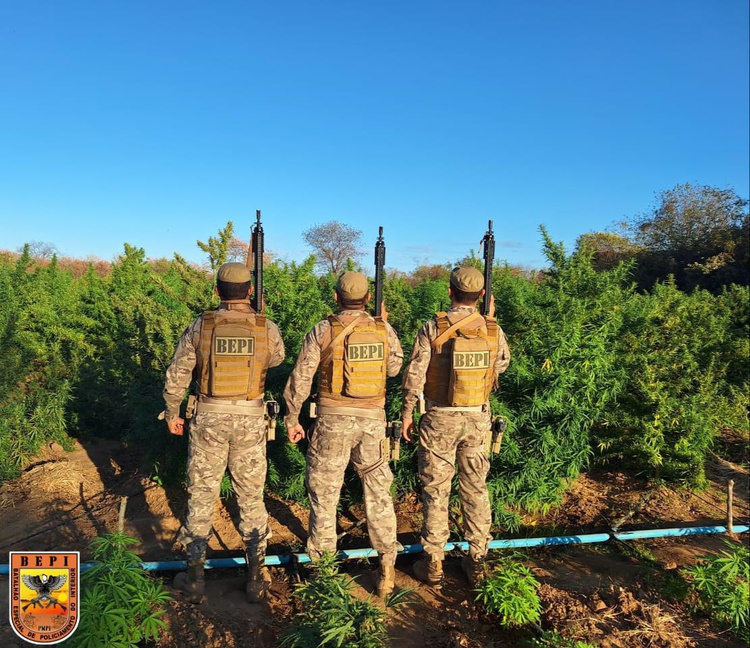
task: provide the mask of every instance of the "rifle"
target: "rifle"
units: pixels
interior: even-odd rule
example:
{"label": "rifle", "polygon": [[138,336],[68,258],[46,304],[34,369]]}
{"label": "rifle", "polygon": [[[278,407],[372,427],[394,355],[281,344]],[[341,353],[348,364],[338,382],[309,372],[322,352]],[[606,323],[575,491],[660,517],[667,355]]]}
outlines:
{"label": "rifle", "polygon": [[379,226],[379,235],[375,247],[374,262],[375,260],[375,275],[374,316],[380,318],[383,298],[383,287],[385,258],[386,250],[383,235],[383,227]]}
{"label": "rifle", "polygon": [[491,285],[492,279],[492,270],[494,259],[494,254],[495,242],[493,230],[493,221],[489,219],[488,228],[481,242],[483,248],[484,270],[484,285],[485,295],[483,301],[481,312],[482,316],[488,316],[490,309],[490,301],[492,293],[492,289]]}
{"label": "rifle", "polygon": [[263,264],[264,242],[264,234],[261,222],[261,210],[256,210],[256,222],[252,229],[250,248],[248,251],[247,262],[249,268],[251,256],[253,261],[253,268],[252,268],[254,292],[251,300],[251,304],[254,310],[259,313],[263,310],[264,305],[263,300]]}

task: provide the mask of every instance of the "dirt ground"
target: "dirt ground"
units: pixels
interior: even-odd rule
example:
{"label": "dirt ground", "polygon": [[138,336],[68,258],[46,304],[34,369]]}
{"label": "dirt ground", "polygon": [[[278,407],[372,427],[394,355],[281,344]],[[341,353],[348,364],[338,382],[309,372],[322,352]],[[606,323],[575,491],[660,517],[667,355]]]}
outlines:
{"label": "dirt ground", "polygon": [[[542,627],[604,647],[689,646],[745,646],[707,619],[698,619],[661,594],[663,581],[673,572],[725,547],[721,536],[697,537],[544,548],[526,552],[525,562],[541,583]],[[0,485],[0,561],[7,563],[9,550],[81,550],[83,560],[88,560],[88,542],[95,536],[117,529],[120,512],[124,506],[124,531],[140,540],[136,551],[145,561],[182,558],[175,540],[187,502],[182,489],[164,489],[150,480],[136,453],[116,441],[79,442],[72,453],[51,445],[16,480]],[[545,516],[525,516],[521,536],[541,536],[620,529],[724,524],[726,520],[726,482],[734,478],[734,520],[746,521],[750,515],[746,444],[729,439],[723,453],[739,463],[713,457],[707,470],[711,486],[701,494],[656,487],[617,471],[584,474],[571,484],[562,504]],[[290,597],[292,576],[286,569],[274,568],[274,583],[269,600],[260,605],[247,605],[244,595],[244,575],[242,569],[210,570],[205,601],[196,607],[178,600],[170,604],[167,616],[169,628],[158,643],[162,648],[192,646],[209,648],[275,646],[294,611]],[[415,581],[410,568],[416,557],[404,556],[397,562],[397,587],[411,589],[408,602],[389,612],[389,629],[393,646],[439,648],[521,645],[534,634],[528,630],[507,631],[480,609],[462,575],[458,559],[447,560],[445,585],[439,591]],[[268,496],[267,503],[273,536],[269,554],[303,550],[308,511],[295,503]],[[209,557],[236,556],[241,550],[235,502],[217,504]],[[421,521],[420,503],[413,496],[398,503],[399,538],[403,544],[415,542]],[[340,541],[343,546],[367,546],[368,542],[360,508],[356,507],[341,514],[340,530],[350,532]],[[344,569],[357,578],[357,596],[366,597],[373,591],[373,566],[364,561],[345,565]],[[0,617],[0,647],[20,646],[3,613]],[[0,577],[0,607],[7,606],[6,576]],[[173,574],[160,575],[168,584]]]}

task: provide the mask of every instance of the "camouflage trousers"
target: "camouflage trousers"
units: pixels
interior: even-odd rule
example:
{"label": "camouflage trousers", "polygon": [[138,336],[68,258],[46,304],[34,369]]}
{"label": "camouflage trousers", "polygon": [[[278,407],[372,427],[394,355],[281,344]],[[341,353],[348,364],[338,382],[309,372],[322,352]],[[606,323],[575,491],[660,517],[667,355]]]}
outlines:
{"label": "camouflage trousers", "polygon": [[336,511],[347,465],[351,462],[362,481],[369,537],[373,548],[378,551],[384,561],[395,561],[397,549],[395,511],[390,489],[393,477],[384,453],[385,439],[385,421],[350,416],[322,415],[317,418],[307,452],[306,484],[310,501],[309,531],[307,549],[311,557],[315,558],[325,551],[335,552],[337,539],[336,528]]}
{"label": "camouflage trousers", "polygon": [[444,559],[444,545],[449,540],[448,509],[456,459],[458,463],[458,480],[463,522],[463,534],[469,545],[469,554],[476,559],[482,559],[487,553],[491,524],[491,511],[486,480],[489,470],[489,463],[485,443],[491,424],[489,412],[461,412],[432,409],[420,419],[418,459],[419,472],[422,483],[424,522],[422,532],[422,542],[425,552],[438,561]]}
{"label": "camouflage trousers", "polygon": [[268,539],[271,535],[267,521],[268,517],[263,497],[267,469],[266,456],[266,430],[264,417],[221,413],[197,413],[190,426],[187,474],[188,506],[187,519],[180,533],[180,539],[185,545],[194,541],[204,543],[210,538],[213,515],[225,469],[229,469],[240,512],[239,531],[250,555],[264,556]]}

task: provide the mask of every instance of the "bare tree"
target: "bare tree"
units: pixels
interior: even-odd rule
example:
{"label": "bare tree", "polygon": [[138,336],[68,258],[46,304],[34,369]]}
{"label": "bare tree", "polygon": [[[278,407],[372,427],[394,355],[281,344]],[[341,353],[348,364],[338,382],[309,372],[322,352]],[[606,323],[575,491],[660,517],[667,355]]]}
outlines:
{"label": "bare tree", "polygon": [[[41,241],[32,241],[28,243],[29,254],[32,258],[39,259],[50,259],[54,256],[59,254],[57,247],[53,244]],[[23,252],[23,246],[17,250],[21,253]]]}
{"label": "bare tree", "polygon": [[305,241],[315,252],[317,256],[317,264],[324,270],[337,275],[346,267],[347,260],[360,258],[362,254],[360,249],[362,232],[338,221],[333,220],[322,224],[316,225],[303,232],[302,236]]}
{"label": "bare tree", "polygon": [[244,241],[237,237],[233,237],[229,243],[227,261],[240,262],[244,263],[246,260],[249,246],[248,242]]}

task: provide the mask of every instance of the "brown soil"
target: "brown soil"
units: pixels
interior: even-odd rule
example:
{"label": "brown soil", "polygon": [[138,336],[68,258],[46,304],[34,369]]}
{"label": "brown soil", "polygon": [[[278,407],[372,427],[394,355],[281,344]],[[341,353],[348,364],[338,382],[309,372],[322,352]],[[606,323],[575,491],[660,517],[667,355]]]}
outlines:
{"label": "brown soil", "polygon": [[[604,647],[717,646],[744,646],[707,620],[693,617],[680,604],[664,598],[661,586],[668,574],[724,547],[724,536],[696,537],[541,549],[528,552],[526,562],[541,583],[542,627]],[[148,471],[139,463],[136,453],[116,441],[79,442],[71,453],[57,446],[47,448],[18,479],[0,486],[0,561],[7,563],[8,551],[79,549],[88,560],[88,543],[92,537],[117,529],[121,506],[125,506],[124,531],[140,540],[136,551],[146,560],[182,558],[175,540],[187,501],[181,489],[163,489],[148,479]],[[534,536],[619,529],[726,523],[726,480],[734,479],[734,513],[737,523],[750,517],[748,468],[714,456],[707,471],[711,486],[701,494],[655,486],[617,471],[583,474],[570,485],[561,505],[545,515],[526,515],[522,535]],[[260,605],[247,605],[244,594],[244,575],[242,569],[210,570],[204,602],[196,606],[177,600],[170,604],[166,617],[169,627],[158,646],[235,647],[275,646],[292,614],[290,575],[284,568],[273,568],[274,584],[268,601]],[[415,581],[410,568],[416,557],[404,556],[397,564],[397,587],[411,589],[408,602],[389,612],[389,631],[395,647],[514,646],[534,635],[528,630],[505,630],[476,603],[456,560],[447,560],[445,585],[439,591]],[[270,496],[266,498],[273,535],[269,554],[303,550],[308,512],[298,504]],[[236,503],[217,504],[210,552],[212,556],[238,555],[242,544],[236,529]],[[413,495],[398,503],[398,535],[403,544],[414,542],[421,523],[421,504]],[[341,515],[342,546],[368,546],[362,508],[356,506]],[[357,596],[369,597],[373,589],[372,564],[345,564],[344,569],[358,578]],[[22,646],[0,614],[0,646]],[[0,581],[0,608],[7,609],[8,588]],[[168,584],[174,574],[164,574]]]}

